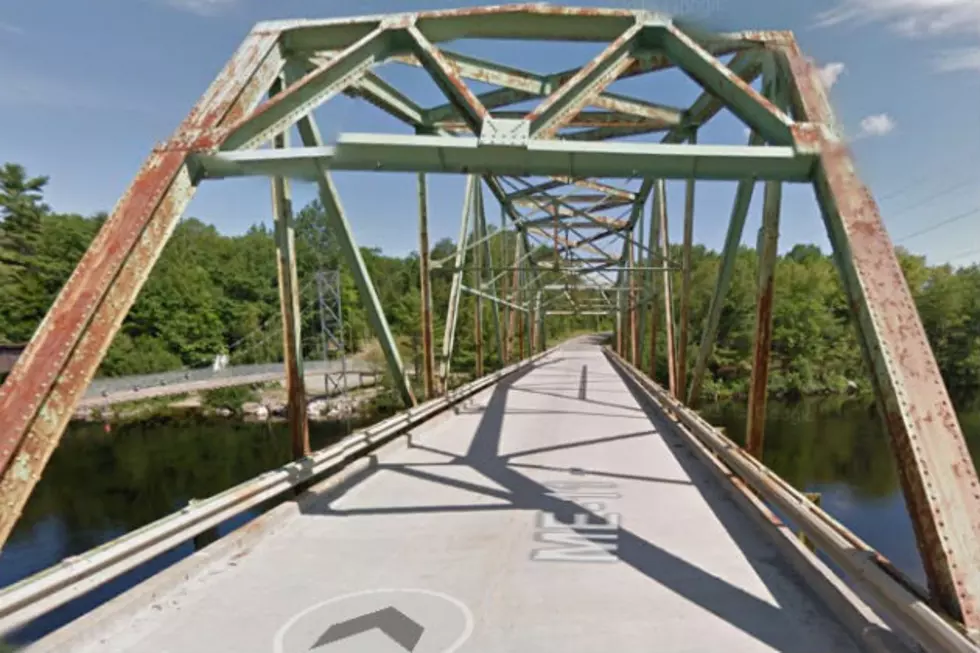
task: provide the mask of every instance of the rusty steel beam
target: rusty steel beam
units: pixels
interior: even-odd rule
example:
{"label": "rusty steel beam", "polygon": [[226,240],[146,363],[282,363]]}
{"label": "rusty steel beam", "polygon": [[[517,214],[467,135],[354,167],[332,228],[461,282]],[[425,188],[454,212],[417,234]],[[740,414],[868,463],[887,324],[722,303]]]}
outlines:
{"label": "rusty steel beam", "polygon": [[425,399],[433,399],[436,395],[434,364],[432,309],[430,269],[429,262],[430,257],[429,246],[427,204],[427,192],[426,179],[424,173],[419,173],[418,178],[420,275],[421,311],[422,346],[423,352],[423,383]]}
{"label": "rusty steel beam", "polygon": [[[778,254],[778,241],[782,194],[781,183],[769,181],[765,183],[762,223],[759,231],[757,249],[759,258],[758,271],[756,322],[748,400],[746,431],[746,451],[759,460],[763,460],[768,384],[773,324],[774,275]],[[774,57],[770,54],[764,61],[763,89],[765,96],[771,99],[780,110],[786,110],[786,90],[783,76],[778,74]]]}
{"label": "rusty steel beam", "polygon": [[814,65],[806,60],[793,43],[780,50],[791,78],[796,109],[808,122],[794,125],[797,147],[809,147],[819,152],[815,174],[815,185],[824,220],[856,322],[863,351],[872,373],[876,396],[898,464],[900,479],[928,579],[933,603],[962,623],[972,640],[980,641],[980,482],[951,401],[891,241],[870,192],[859,179],[847,146],[831,131],[836,122]]}
{"label": "rusty steel beam", "polygon": [[632,52],[632,45],[643,28],[641,24],[635,24],[607,46],[605,50],[580,69],[551,94],[526,116],[530,123],[530,137],[535,138],[551,138],[560,130],[563,125],[573,118],[583,109],[595,100],[598,95],[635,61]]}
{"label": "rusty steel beam", "polygon": [[438,47],[432,44],[416,26],[412,25],[408,27],[407,32],[411,38],[411,44],[424,68],[443,93],[457,109],[466,123],[475,134],[479,134],[484,120],[489,112],[468,87]]}
{"label": "rusty steel beam", "polygon": [[759,258],[756,323],[749,391],[746,433],[746,448],[749,454],[762,461],[763,456],[769,369],[773,322],[774,275],[778,252],[779,221],[781,206],[782,185],[778,182],[765,182],[763,209],[763,221],[759,233],[758,246]]}
{"label": "rusty steel beam", "polygon": [[[287,412],[293,458],[297,459],[307,456],[311,451],[310,446],[302,347],[301,326],[300,291],[296,264],[295,229],[291,186],[288,180],[275,176],[271,181],[275,239],[277,254],[277,273],[283,329],[283,349],[288,401]],[[285,148],[289,146],[288,131],[276,135],[273,140],[273,148]],[[275,81],[269,95],[274,97],[283,90],[281,78]]]}
{"label": "rusty steel beam", "polygon": [[[671,271],[665,266],[662,273],[662,279],[664,302],[665,342],[666,358],[668,377],[668,388],[672,395],[677,396],[675,345],[673,315],[673,305],[671,289]],[[669,239],[666,188],[663,179],[656,181],[654,197],[654,203],[659,223],[660,252],[663,261],[667,261],[669,256]]]}
{"label": "rusty steel beam", "polygon": [[637,311],[637,302],[636,271],[633,269],[635,261],[635,249],[631,241],[627,243],[628,250],[627,261],[627,265],[630,269],[629,273],[629,317],[630,333],[629,337],[630,347],[630,361],[635,365],[639,356],[639,345]]}
{"label": "rusty steel beam", "polygon": [[198,179],[187,163],[190,150],[212,150],[221,144],[224,126],[249,114],[269,89],[284,67],[276,32],[251,33],[215,81],[166,143],[155,148],[73,272],[0,390],[0,522],[0,543],[5,542],[84,392],[184,210],[193,195]]}
{"label": "rusty steel beam", "polygon": [[[691,254],[693,242],[693,231],[696,183],[694,177],[686,181],[685,196],[685,212],[683,237],[682,284],[680,303],[678,352],[677,357],[677,387],[681,394],[676,396],[683,401],[686,396],[687,386],[687,356],[689,336],[690,302],[692,279],[692,259]],[[697,132],[692,130],[687,141],[696,144],[697,140]]]}
{"label": "rusty steel beam", "polygon": [[[659,326],[658,283],[657,275],[653,272],[651,281],[650,294],[651,299],[650,312],[650,327],[649,346],[650,350],[649,371],[650,378],[656,380],[657,339]],[[648,236],[648,250],[652,262],[660,240],[661,223],[656,201],[651,202],[650,229]]]}

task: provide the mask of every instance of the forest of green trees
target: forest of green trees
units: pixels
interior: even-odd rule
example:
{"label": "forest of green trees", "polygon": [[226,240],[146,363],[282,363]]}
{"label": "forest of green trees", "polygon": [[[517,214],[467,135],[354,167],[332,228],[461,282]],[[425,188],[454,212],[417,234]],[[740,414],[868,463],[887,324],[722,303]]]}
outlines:
{"label": "forest of green trees", "polygon": [[[255,226],[242,236],[226,236],[195,218],[181,220],[103,362],[99,375],[124,375],[208,365],[217,354],[229,353],[233,364],[278,360],[282,352],[273,233],[264,226]],[[867,376],[833,260],[813,245],[796,245],[778,260],[770,389],[775,394],[801,395],[844,392],[852,382],[866,389]],[[26,343],[104,220],[105,214],[86,216],[54,213],[44,202],[45,177],[32,176],[19,165],[7,163],[0,174],[0,343]],[[980,389],[980,267],[928,266],[925,259],[900,250],[901,261],[947,384],[956,396],[968,396]],[[315,275],[317,270],[341,268],[345,321],[353,350],[363,347],[372,337],[352,279],[329,240],[321,207],[315,202],[298,211],[296,235],[306,356],[322,357]],[[744,247],[739,251],[734,278],[723,312],[719,337],[703,392],[710,396],[742,392],[748,383],[755,312],[756,252]],[[362,250],[393,331],[402,343],[410,342],[419,330],[419,269],[417,253],[398,259],[375,249]],[[696,347],[720,262],[719,253],[694,247],[690,347]],[[474,360],[474,298],[464,295],[453,368],[471,370]],[[436,342],[441,341],[452,272],[437,268],[432,275]],[[553,338],[573,331],[611,326],[589,317],[549,317],[548,334]],[[490,358],[496,349],[489,306],[485,303],[485,351]],[[456,244],[446,238],[432,245],[433,260],[452,256]],[[505,250],[512,256],[513,244],[500,236],[491,242],[497,261]]]}

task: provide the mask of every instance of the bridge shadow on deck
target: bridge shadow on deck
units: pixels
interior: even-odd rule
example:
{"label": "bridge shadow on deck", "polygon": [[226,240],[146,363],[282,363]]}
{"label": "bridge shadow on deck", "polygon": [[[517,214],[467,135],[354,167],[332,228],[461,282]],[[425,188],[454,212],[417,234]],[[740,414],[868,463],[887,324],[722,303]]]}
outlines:
{"label": "bridge shadow on deck", "polygon": [[[530,374],[558,361],[554,360],[529,367],[498,383],[487,402],[469,449],[461,456],[410,440],[409,448],[441,455],[446,461],[419,463],[379,463],[375,457],[369,467],[327,493],[333,500],[372,474],[385,470],[483,495],[506,503],[492,504],[331,509],[328,501],[309,502],[306,513],[339,516],[497,511],[530,511],[551,513],[559,521],[588,538],[590,531],[573,526],[575,515],[587,515],[591,523],[605,523],[603,516],[552,494],[552,490],[520,471],[536,469],[656,483],[692,485],[697,488],[775,600],[777,607],[677,556],[621,526],[616,550],[612,552],[625,564],[774,649],[788,653],[824,653],[825,644],[810,640],[787,624],[787,616],[781,607],[800,600],[799,588],[809,594],[801,582],[789,588],[787,581],[795,576],[771,546],[772,557],[760,559],[752,549],[763,538],[749,518],[740,516],[740,508],[723,495],[716,481],[660,414],[651,408],[629,380],[615,370],[615,379],[624,384],[640,407],[578,400],[638,412],[648,419],[653,429],[525,450],[506,455],[500,453],[503,419],[508,412],[507,399],[511,392],[528,390],[514,385]],[[641,437],[661,437],[691,481],[612,473],[598,470],[555,467],[518,462],[514,458],[545,452],[607,443]],[[424,468],[456,467],[467,466],[503,489],[447,477]],[[539,393],[575,401],[577,396],[543,392]],[[828,616],[815,597],[811,599],[823,618]]]}

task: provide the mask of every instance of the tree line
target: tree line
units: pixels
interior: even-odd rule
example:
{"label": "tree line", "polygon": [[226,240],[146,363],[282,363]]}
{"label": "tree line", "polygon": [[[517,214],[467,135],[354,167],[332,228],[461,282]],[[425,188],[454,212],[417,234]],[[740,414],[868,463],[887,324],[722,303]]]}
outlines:
{"label": "tree line", "polygon": [[[219,354],[228,354],[233,365],[281,360],[282,349],[274,235],[270,229],[258,224],[240,236],[226,236],[196,218],[180,221],[97,373],[114,376],[206,366]],[[809,395],[867,389],[868,379],[847,302],[833,260],[814,245],[795,245],[777,261],[770,391],[776,395]],[[0,343],[27,342],[106,218],[104,213],[88,216],[55,212],[43,202],[47,177],[29,175],[23,167],[8,162],[0,172]],[[956,396],[969,396],[980,390],[980,267],[929,266],[924,258],[900,249],[898,255],[947,385]],[[300,288],[304,356],[323,357],[318,290],[314,280],[317,271],[339,269],[345,335],[350,352],[365,348],[373,337],[352,276],[328,230],[323,208],[314,201],[296,215],[296,250]],[[725,299],[717,341],[703,389],[709,397],[744,393],[749,381],[755,314],[757,253],[744,246],[738,252],[731,288]],[[417,348],[421,309],[418,253],[394,258],[373,247],[361,250],[392,331],[410,360]],[[689,359],[693,362],[720,264],[720,254],[697,245],[693,248]],[[439,345],[445,323],[456,243],[446,238],[431,246],[431,259],[448,263],[431,271],[435,344]],[[471,372],[475,366],[475,297],[462,297],[452,368]],[[546,331],[552,340],[577,331],[612,329],[612,319],[587,316],[549,316]],[[513,266],[515,234],[506,231],[490,240],[486,252],[498,268]],[[492,305],[483,301],[483,349],[490,369],[498,365]],[[542,247],[532,254],[543,262],[553,261],[554,251]],[[659,337],[658,368],[665,371],[664,337]],[[680,272],[673,272],[674,300],[679,301]],[[496,270],[505,284],[512,284],[512,271]],[[477,286],[472,270],[467,269],[466,284]],[[566,282],[556,272],[544,283]],[[674,245],[670,257],[679,262],[681,249]]]}

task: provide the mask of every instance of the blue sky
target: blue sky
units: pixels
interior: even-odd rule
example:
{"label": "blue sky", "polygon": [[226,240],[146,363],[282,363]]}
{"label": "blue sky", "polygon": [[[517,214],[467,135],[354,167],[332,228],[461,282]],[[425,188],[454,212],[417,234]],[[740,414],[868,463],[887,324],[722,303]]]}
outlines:
{"label": "blue sky", "polygon": [[[112,209],[153,145],[167,138],[256,21],[296,17],[329,17],[489,4],[443,0],[281,1],[237,0],[41,0],[17,3],[7,0],[0,5],[0,160],[23,163],[31,173],[51,175],[47,199],[57,211],[87,213]],[[584,5],[644,7],[694,17],[714,29],[793,29],[805,52],[822,65],[838,115],[850,139],[859,170],[881,203],[886,224],[895,240],[935,262],[966,264],[980,259],[980,185],[975,181],[980,138],[980,4],[975,0],[808,0],[800,3],[769,0],[597,0]],[[401,255],[416,248],[414,175],[338,174],[338,185],[358,242]],[[206,183],[187,212],[232,235],[270,218],[269,185],[257,179]],[[523,50],[480,43],[452,48],[543,73],[586,62],[596,45],[562,49],[547,45]],[[781,241],[783,251],[797,242],[827,243],[810,189],[796,186],[785,193]],[[729,183],[699,186],[695,234],[698,241],[716,249],[723,240],[733,189]],[[343,131],[393,130],[392,122],[372,108],[341,98],[316,114],[327,139]],[[461,178],[439,176],[430,181],[432,237],[456,236],[463,186]],[[641,96],[669,104],[690,102],[697,90],[669,75],[644,77]],[[386,68],[379,72],[425,104],[441,103],[430,81]],[[727,118],[704,135],[711,142],[744,143],[744,127]],[[680,238],[681,186],[670,184],[671,238]],[[743,241],[753,244],[761,210],[756,201]],[[311,187],[296,188],[298,205],[313,197]],[[634,93],[641,82],[631,83],[621,89]]]}

